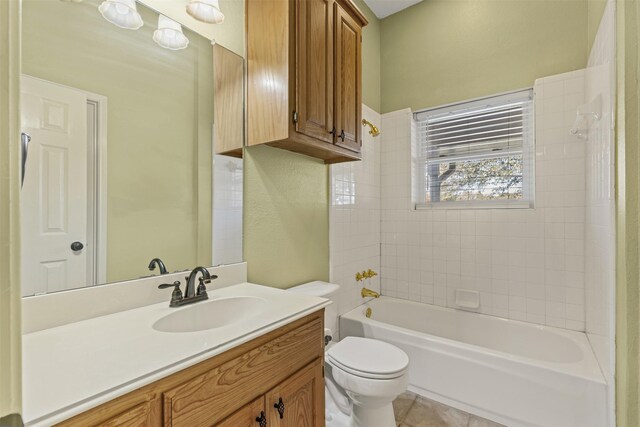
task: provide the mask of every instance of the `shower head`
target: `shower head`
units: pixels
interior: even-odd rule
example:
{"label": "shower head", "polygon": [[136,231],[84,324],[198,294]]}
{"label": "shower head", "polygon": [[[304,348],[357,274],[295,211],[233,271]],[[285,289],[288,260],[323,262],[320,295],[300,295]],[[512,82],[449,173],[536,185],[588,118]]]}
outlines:
{"label": "shower head", "polygon": [[374,137],[378,136],[380,134],[380,130],[377,127],[367,120],[366,119],[362,119],[362,124],[363,126],[367,126],[367,124],[370,128],[369,134],[370,134]]}

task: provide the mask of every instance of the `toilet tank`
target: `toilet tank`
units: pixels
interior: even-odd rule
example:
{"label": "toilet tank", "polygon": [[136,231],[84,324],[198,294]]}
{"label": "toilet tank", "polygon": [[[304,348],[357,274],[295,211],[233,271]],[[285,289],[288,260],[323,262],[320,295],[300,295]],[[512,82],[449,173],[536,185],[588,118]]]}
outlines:
{"label": "toilet tank", "polygon": [[324,318],[325,328],[331,330],[334,340],[337,340],[338,332],[338,314],[340,287],[339,285],[321,281],[316,281],[292,287],[288,289],[290,291],[330,299],[333,303],[325,308],[325,313]]}

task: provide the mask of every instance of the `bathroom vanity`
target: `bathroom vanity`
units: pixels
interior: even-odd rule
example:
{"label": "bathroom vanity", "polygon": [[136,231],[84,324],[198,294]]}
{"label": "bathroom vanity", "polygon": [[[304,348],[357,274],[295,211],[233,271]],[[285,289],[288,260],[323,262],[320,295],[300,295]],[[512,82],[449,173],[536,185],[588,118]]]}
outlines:
{"label": "bathroom vanity", "polygon": [[168,308],[168,301],[43,330],[24,335],[24,413],[26,425],[99,426],[141,425],[152,426],[324,426],[323,313],[328,301],[322,298],[305,296],[247,283],[242,283],[209,292],[210,300],[179,308]]}
{"label": "bathroom vanity", "polygon": [[233,427],[260,425],[261,418],[270,426],[324,426],[324,395],[322,350],[322,312],[317,312],[184,370],[88,411],[60,424],[64,426],[89,425],[208,426],[213,425]]}

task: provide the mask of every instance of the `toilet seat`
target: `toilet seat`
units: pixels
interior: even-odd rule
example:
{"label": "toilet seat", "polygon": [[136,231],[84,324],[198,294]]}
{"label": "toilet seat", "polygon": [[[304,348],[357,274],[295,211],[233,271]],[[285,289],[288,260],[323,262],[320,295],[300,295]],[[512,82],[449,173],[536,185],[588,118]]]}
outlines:
{"label": "toilet seat", "polygon": [[327,360],[332,366],[359,377],[370,379],[392,379],[400,377],[405,373],[409,363],[409,359],[405,352],[394,346],[379,340],[356,337],[347,337],[330,347],[326,353]]}

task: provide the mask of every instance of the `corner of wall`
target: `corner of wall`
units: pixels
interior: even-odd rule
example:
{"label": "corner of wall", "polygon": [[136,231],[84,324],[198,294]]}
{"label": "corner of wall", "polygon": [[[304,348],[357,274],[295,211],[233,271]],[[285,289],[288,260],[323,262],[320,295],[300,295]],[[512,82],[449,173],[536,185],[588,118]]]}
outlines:
{"label": "corner of wall", "polygon": [[616,40],[617,54],[616,63],[617,91],[616,136],[617,156],[616,209],[617,231],[616,300],[617,304],[616,335],[616,416],[619,427],[632,427],[640,424],[640,398],[639,394],[640,357],[640,293],[639,289],[640,275],[638,266],[640,231],[638,224],[640,213],[638,194],[640,179],[638,172],[640,137],[639,125],[640,119],[640,87],[638,83],[640,76],[640,56],[638,52],[640,44],[640,6],[637,0],[617,1],[616,26]]}
{"label": "corner of wall", "polygon": [[588,0],[587,5],[588,10],[587,11],[588,22],[587,23],[587,45],[589,50],[593,46],[599,27],[601,21],[605,11],[607,3],[611,0]]}
{"label": "corner of wall", "polygon": [[367,26],[363,29],[362,56],[362,102],[377,112],[381,110],[381,65],[380,61],[381,53],[381,38],[380,21],[363,0],[354,0],[355,4],[364,14],[369,22]]}
{"label": "corner of wall", "polygon": [[21,413],[21,318],[19,242],[19,165],[18,141],[20,125],[19,120],[20,37],[20,4],[18,0],[0,1],[0,94],[0,172],[0,417],[14,413]]}
{"label": "corner of wall", "polygon": [[370,269],[380,273],[380,169],[382,136],[391,131],[383,128],[380,114],[363,104],[363,117],[379,127],[382,135],[374,137],[365,131],[363,135],[362,161],[330,165],[330,185],[329,196],[331,282],[341,286],[338,311],[342,314],[367,301],[359,293],[363,285],[375,291],[380,291],[380,276],[369,279],[364,283],[355,281],[355,273]]}

